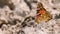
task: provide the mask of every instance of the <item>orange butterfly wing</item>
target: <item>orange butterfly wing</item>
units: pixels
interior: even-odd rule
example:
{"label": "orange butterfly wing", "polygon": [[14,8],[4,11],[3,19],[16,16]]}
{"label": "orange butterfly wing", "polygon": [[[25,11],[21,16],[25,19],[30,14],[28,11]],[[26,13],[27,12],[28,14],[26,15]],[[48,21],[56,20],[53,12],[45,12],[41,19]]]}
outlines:
{"label": "orange butterfly wing", "polygon": [[45,21],[46,22],[52,18],[51,14],[47,11],[46,12],[45,8],[41,7],[43,8],[40,8],[37,14],[37,18],[36,19],[37,23],[39,23],[43,21]]}

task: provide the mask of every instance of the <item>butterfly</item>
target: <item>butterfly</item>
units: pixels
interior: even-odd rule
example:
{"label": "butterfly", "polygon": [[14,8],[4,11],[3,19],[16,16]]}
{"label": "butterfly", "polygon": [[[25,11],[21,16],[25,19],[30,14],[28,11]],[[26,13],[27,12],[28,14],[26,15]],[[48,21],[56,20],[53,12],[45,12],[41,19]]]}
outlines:
{"label": "butterfly", "polygon": [[37,6],[37,11],[36,22],[39,23],[43,21],[47,22],[48,21],[51,19],[52,19],[52,15],[43,7],[42,3],[38,3]]}

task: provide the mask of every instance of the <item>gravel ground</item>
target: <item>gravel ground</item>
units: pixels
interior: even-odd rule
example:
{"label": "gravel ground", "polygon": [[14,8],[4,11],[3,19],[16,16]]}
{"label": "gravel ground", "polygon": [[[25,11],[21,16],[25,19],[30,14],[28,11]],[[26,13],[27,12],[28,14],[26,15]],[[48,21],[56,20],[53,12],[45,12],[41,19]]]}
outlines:
{"label": "gravel ground", "polygon": [[[60,34],[60,0],[0,0],[0,34]],[[46,22],[44,21],[40,22],[42,23],[37,24],[36,20],[37,18],[36,19],[37,15],[36,17],[37,13],[36,15],[38,9],[37,8],[37,3],[40,3],[38,2],[42,3],[44,8],[52,15],[52,19]]]}

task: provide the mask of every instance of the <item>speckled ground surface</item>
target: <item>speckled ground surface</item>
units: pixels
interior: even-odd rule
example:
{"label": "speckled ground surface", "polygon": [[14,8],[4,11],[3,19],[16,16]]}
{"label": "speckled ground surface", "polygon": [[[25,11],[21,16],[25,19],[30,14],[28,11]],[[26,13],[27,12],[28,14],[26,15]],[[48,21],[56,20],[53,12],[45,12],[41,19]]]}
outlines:
{"label": "speckled ground surface", "polygon": [[[0,0],[0,34],[60,34],[60,0]],[[44,21],[38,24],[37,24],[36,20],[37,18],[36,17],[37,13],[36,15],[37,11],[37,3],[38,3],[41,2],[46,10],[52,15],[52,19],[46,22],[44,22]]]}

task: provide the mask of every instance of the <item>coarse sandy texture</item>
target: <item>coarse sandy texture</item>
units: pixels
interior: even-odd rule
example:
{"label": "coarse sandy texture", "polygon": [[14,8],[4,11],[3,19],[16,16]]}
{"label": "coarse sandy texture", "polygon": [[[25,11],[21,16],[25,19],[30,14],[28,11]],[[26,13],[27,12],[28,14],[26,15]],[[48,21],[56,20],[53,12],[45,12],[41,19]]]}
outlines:
{"label": "coarse sandy texture", "polygon": [[[60,34],[60,5],[59,2],[60,4],[59,0],[52,0],[54,1],[50,0],[0,0],[0,34]],[[37,8],[37,3],[40,2],[41,2],[46,10],[52,15],[52,19],[47,22],[42,22],[38,24],[37,24],[35,20],[36,20],[36,14],[37,10],[36,12]]]}

